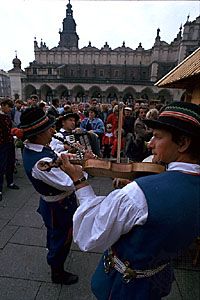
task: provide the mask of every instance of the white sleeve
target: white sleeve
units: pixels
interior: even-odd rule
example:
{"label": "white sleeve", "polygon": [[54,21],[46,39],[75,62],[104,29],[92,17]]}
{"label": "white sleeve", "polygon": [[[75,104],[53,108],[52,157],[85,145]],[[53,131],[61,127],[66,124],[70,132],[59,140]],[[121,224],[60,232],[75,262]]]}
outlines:
{"label": "white sleeve", "polygon": [[134,225],[142,225],[146,222],[148,214],[148,208],[144,194],[136,182],[132,182],[122,189],[114,190],[107,196],[96,196],[91,186],[84,187],[75,192],[80,204],[80,205],[74,215],[73,220],[73,232],[74,240],[79,246],[82,251],[104,251],[118,240],[122,234],[124,234],[130,231]]}
{"label": "white sleeve", "polygon": [[50,145],[51,149],[58,153],[59,153],[65,150],[64,145],[61,141],[58,140],[53,137],[51,143],[50,141]]}
{"label": "white sleeve", "polygon": [[[42,181],[48,184],[57,189],[65,191],[70,188],[70,190],[73,189],[74,191],[74,187],[73,182],[69,176],[59,168],[53,168],[49,171],[42,171],[37,168],[37,164],[39,161],[35,164],[35,165],[32,170],[32,175],[33,177]],[[46,158],[42,158],[41,160],[50,161],[53,159],[47,157]]]}

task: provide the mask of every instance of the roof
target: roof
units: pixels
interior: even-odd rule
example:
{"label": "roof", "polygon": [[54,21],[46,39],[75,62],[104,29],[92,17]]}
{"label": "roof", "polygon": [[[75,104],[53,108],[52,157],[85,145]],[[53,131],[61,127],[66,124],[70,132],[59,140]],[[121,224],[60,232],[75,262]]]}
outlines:
{"label": "roof", "polygon": [[186,58],[183,61],[167,74],[156,83],[155,84],[156,86],[161,87],[178,88],[182,88],[184,89],[194,84],[194,78],[199,79],[200,81],[200,46],[199,48]]}

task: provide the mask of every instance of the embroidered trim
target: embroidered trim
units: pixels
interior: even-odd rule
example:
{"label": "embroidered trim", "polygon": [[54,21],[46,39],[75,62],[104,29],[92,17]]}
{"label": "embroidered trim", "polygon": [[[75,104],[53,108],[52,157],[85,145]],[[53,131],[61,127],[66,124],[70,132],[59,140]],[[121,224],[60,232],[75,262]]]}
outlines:
{"label": "embroidered trim", "polygon": [[36,124],[41,121],[47,117],[48,116],[44,115],[39,119],[38,119],[35,121],[26,125],[19,126],[22,128],[30,128],[28,127]]}
{"label": "embroidered trim", "polygon": [[184,114],[184,113],[172,111],[164,111],[159,115],[162,116],[168,116],[166,117],[173,116],[175,118],[183,120],[194,124],[200,126],[200,122],[196,119],[193,117],[189,115]]}
{"label": "embroidered trim", "polygon": [[169,106],[171,107],[166,107],[165,111],[171,111],[175,112],[173,111],[174,109],[176,113],[177,111],[178,110],[181,114],[181,112],[188,115],[195,117],[199,120],[200,120],[199,114],[187,108],[181,107]]}
{"label": "embroidered trim", "polygon": [[45,119],[38,123],[34,125],[27,128],[21,128],[24,132],[28,132],[27,131],[35,129],[46,123],[49,119],[47,116]]}

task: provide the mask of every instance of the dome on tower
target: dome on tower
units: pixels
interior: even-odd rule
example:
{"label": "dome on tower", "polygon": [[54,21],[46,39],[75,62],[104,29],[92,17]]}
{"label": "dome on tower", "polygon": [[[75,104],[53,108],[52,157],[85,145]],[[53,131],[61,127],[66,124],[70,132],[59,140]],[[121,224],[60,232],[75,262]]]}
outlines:
{"label": "dome on tower", "polygon": [[21,70],[21,61],[22,60],[18,59],[17,54],[16,56],[13,60],[12,62],[15,69],[16,68],[20,68]]}
{"label": "dome on tower", "polygon": [[21,68],[21,61],[17,56],[17,52],[15,58],[12,60],[13,68],[7,72],[11,73],[9,72],[19,73],[23,73],[24,75],[24,72]]}

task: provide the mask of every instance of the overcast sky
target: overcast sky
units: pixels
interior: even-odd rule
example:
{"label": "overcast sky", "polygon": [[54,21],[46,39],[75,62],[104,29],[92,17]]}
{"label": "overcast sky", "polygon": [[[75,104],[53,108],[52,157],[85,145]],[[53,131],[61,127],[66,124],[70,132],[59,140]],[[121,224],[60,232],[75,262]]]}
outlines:
{"label": "overcast sky", "polygon": [[[89,41],[98,48],[102,48],[106,41],[112,49],[122,45],[124,40],[128,47],[135,49],[140,41],[145,49],[152,48],[156,35],[156,31],[159,26],[161,39],[169,43],[175,38],[179,30],[180,24],[185,24],[188,15],[190,15],[189,21],[195,20],[200,14],[200,1],[104,1],[97,1],[93,0],[89,1],[71,0],[73,15],[77,25],[76,29],[79,36],[79,48],[87,46]],[[15,50],[17,50],[17,56],[22,62],[22,69],[28,66],[30,62],[34,60],[34,53],[33,44],[35,36],[39,44],[43,38],[43,40],[49,48],[57,47],[59,40],[59,28],[62,28],[62,21],[66,14],[66,6],[69,0],[0,0],[0,69],[7,71],[13,67],[12,61],[15,56]]]}

